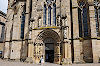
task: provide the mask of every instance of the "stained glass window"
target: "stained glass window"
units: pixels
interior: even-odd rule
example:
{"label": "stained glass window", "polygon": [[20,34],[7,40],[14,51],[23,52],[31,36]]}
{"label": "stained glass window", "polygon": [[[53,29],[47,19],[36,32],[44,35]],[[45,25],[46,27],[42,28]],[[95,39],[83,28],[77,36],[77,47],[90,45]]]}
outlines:
{"label": "stained glass window", "polygon": [[86,10],[88,10],[85,6],[83,9],[83,25],[84,37],[87,37],[88,35],[88,25],[87,18],[88,20],[87,16],[88,12],[87,14],[88,11]]}
{"label": "stained glass window", "polygon": [[48,6],[48,24],[50,27],[51,23],[51,6]]}
{"label": "stained glass window", "polygon": [[56,4],[54,2],[53,7],[53,22],[56,27]]}
{"label": "stained glass window", "polygon": [[46,5],[44,5],[44,9],[43,16],[43,23],[46,27],[46,12],[47,8],[46,10]]}
{"label": "stained glass window", "polygon": [[23,40],[24,36],[24,29],[25,19],[25,15],[26,14],[22,13],[22,17],[21,28],[21,37]]}
{"label": "stained glass window", "polygon": [[81,14],[82,12],[80,8],[78,8],[78,17],[79,29],[79,37],[82,37],[82,18]]}
{"label": "stained glass window", "polygon": [[5,25],[3,25],[2,28],[1,38],[4,39],[4,37]]}

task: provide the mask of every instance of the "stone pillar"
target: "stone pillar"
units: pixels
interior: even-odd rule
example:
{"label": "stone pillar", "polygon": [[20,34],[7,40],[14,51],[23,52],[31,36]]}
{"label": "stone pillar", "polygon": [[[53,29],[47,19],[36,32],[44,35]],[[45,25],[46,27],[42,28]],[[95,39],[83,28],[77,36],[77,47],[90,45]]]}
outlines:
{"label": "stone pillar", "polygon": [[62,46],[62,53],[63,51],[62,55],[63,54],[62,58],[62,62],[60,63],[65,64],[72,64],[72,63],[71,50],[71,46],[70,41],[65,41]]}
{"label": "stone pillar", "polygon": [[71,39],[71,22],[70,9],[70,0],[66,0],[67,5],[66,6],[66,10],[67,22],[66,20],[67,24],[68,27],[67,28],[68,33],[67,31],[67,38],[70,39]]}
{"label": "stone pillar", "polygon": [[28,35],[27,36],[29,28],[29,23],[30,19],[29,21],[30,15],[30,1],[32,0],[26,0],[26,13],[25,20],[25,24],[24,35],[25,39],[27,39],[26,35],[27,37]]}
{"label": "stone pillar", "polygon": [[10,46],[10,42],[5,42],[4,51],[4,58],[7,59],[9,58],[10,51],[10,47],[8,46]]}
{"label": "stone pillar", "polygon": [[10,59],[14,59],[19,60],[21,55],[21,50],[22,42],[18,42],[14,41],[12,43],[10,53],[11,51],[10,58]]}
{"label": "stone pillar", "polygon": [[79,39],[78,41],[79,35],[79,29],[78,16],[78,10],[77,3],[75,1],[73,4],[73,10],[72,8],[73,12],[73,31],[74,35],[73,33],[74,43],[74,63],[81,63],[80,59],[81,61],[80,57],[81,59],[81,54],[80,49],[81,51],[80,47],[83,45],[81,45]]}
{"label": "stone pillar", "polygon": [[96,24],[95,17],[95,13],[94,9],[95,11],[94,6],[89,6],[90,19],[91,32],[92,44],[93,57],[93,61],[94,63],[98,63],[98,51],[97,53],[98,49],[96,49],[97,47],[96,48],[97,43],[97,39],[92,39],[97,37],[97,36],[96,32],[97,34],[96,29]]}
{"label": "stone pillar", "polygon": [[83,53],[82,42],[79,41],[81,40],[74,40],[74,63],[84,63],[83,58]]}
{"label": "stone pillar", "polygon": [[66,26],[63,30],[63,36],[64,40],[62,41],[64,41],[62,45],[62,61],[61,59],[62,63],[63,64],[65,64],[63,65],[68,64],[72,64],[72,59],[71,46],[71,41],[69,40],[71,37],[71,26],[70,13],[70,0],[61,0],[61,17],[63,17],[62,20],[62,26]]}
{"label": "stone pillar", "polygon": [[30,40],[28,42],[28,46],[27,44],[28,48],[27,53],[27,57],[25,61],[30,63],[34,63],[32,62],[36,60],[34,59],[33,58],[34,54],[33,56],[34,50],[34,46]]}
{"label": "stone pillar", "polygon": [[[4,53],[4,58],[8,58],[7,59],[9,58],[10,50],[10,45],[11,41],[10,43],[11,37],[12,32],[11,34],[12,28],[13,20],[13,16],[14,12],[13,10],[10,6],[9,4],[8,6],[7,17],[7,21],[5,26],[6,30],[6,37],[5,38],[6,42],[5,40]],[[10,2],[9,1],[9,3],[10,3]]]}
{"label": "stone pillar", "polygon": [[[11,33],[12,37],[12,41],[11,48],[10,53],[11,51],[10,55],[10,59],[15,59],[19,60],[21,57],[22,41],[23,42],[21,38],[21,26],[22,18],[19,18],[22,16],[23,8],[23,6],[26,4],[23,2],[19,2],[16,7],[17,7],[17,12],[18,13],[14,14],[14,21],[12,31],[12,35]],[[17,31],[16,32],[16,30],[17,30]]]}
{"label": "stone pillar", "polygon": [[29,57],[33,58],[33,52],[34,54],[33,49],[34,49],[33,46],[34,48],[33,44],[28,44],[28,57]]}
{"label": "stone pillar", "polygon": [[61,51],[60,44],[62,43],[56,43],[58,44],[53,44],[55,45],[54,48],[54,63],[59,64],[61,63],[61,54],[60,49]]}
{"label": "stone pillar", "polygon": [[79,37],[79,29],[78,16],[78,8],[74,8],[73,11],[73,33],[74,31],[73,35],[74,39],[80,38]]}
{"label": "stone pillar", "polygon": [[[66,13],[65,13],[66,15],[64,15],[64,13],[63,14],[64,16],[67,16],[67,18],[65,19],[65,24],[63,25],[67,26],[65,30],[66,33],[63,34],[67,34],[63,36],[66,36],[66,37],[64,37],[65,38],[64,41],[65,43],[63,44],[64,46],[63,46],[64,48],[63,49],[64,49],[64,52],[63,52],[64,53],[64,58],[65,60],[64,61],[65,63],[64,64],[71,64],[72,63],[72,53],[71,50],[73,50],[71,49],[71,41],[69,39],[71,39],[71,16],[70,16],[70,0],[65,0],[63,1],[62,6],[63,7],[63,3],[67,3],[67,4],[65,4],[65,7],[63,9],[65,9],[65,11]],[[63,62],[63,59],[62,59]],[[66,20],[67,20],[67,21]],[[66,25],[65,24],[66,24]]]}
{"label": "stone pillar", "polygon": [[78,4],[77,0],[73,0],[75,1],[72,1],[72,6],[73,10],[72,8],[73,16],[73,37],[74,41],[73,39],[74,47],[74,63],[83,63],[84,61],[83,62],[83,58],[82,54],[83,56],[82,51],[82,44],[79,39],[80,38],[79,35],[79,26],[78,13]]}

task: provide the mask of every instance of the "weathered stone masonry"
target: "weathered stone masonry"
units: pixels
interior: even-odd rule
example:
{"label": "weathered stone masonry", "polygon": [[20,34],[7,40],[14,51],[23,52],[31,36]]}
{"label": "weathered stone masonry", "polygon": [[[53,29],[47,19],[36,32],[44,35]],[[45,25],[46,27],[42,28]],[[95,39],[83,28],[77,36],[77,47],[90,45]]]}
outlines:
{"label": "weathered stone masonry", "polygon": [[[83,63],[87,62],[89,63],[91,62],[98,63],[100,58],[100,49],[99,40],[100,42],[99,33],[99,1],[91,0],[9,0],[7,16],[6,29],[7,29],[6,32],[4,52],[4,58],[9,59],[19,60],[23,61],[29,59],[27,58],[31,58],[34,61],[32,62],[39,63],[40,61],[40,59],[43,55],[44,60],[47,62],[53,62],[59,64],[71,64],[72,62],[75,63]],[[98,3],[97,5],[95,4]]]}

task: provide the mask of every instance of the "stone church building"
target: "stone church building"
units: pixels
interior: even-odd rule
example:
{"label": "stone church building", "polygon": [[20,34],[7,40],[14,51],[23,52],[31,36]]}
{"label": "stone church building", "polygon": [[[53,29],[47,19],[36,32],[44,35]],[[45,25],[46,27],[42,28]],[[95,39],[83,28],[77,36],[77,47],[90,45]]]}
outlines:
{"label": "stone church building", "polygon": [[100,60],[100,0],[8,0],[8,8],[7,15],[6,30],[4,52],[4,57],[5,59],[18,60],[25,61],[29,58],[31,58],[35,64],[40,62],[40,58],[43,57],[46,63],[47,62],[60,64],[73,63],[98,63]]}

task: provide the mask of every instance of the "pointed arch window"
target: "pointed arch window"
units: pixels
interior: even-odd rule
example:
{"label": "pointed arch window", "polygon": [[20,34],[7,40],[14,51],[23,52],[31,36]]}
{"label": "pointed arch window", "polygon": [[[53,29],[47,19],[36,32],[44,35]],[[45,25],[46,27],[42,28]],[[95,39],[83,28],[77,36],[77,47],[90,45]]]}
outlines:
{"label": "pointed arch window", "polygon": [[87,4],[86,6],[85,2],[80,2],[79,4],[80,8],[78,8],[78,16],[79,28],[79,37],[89,37],[90,33],[89,35],[89,27],[88,23],[89,25],[88,20],[88,9],[89,11]]}
{"label": "pointed arch window", "polygon": [[24,31],[25,19],[25,15],[26,14],[22,13],[22,17],[21,28],[21,37],[23,40],[24,36]]}
{"label": "pointed arch window", "polygon": [[53,7],[53,23],[56,27],[56,4],[54,2]]}
{"label": "pointed arch window", "polygon": [[51,6],[48,6],[48,24],[50,27],[51,23]]}
{"label": "pointed arch window", "polygon": [[1,37],[3,41],[4,39],[4,35],[5,29],[5,25],[2,26],[2,30]]}
{"label": "pointed arch window", "polygon": [[88,34],[88,19],[87,21],[88,17],[87,14],[88,16],[88,10],[87,12],[88,8],[87,7],[83,7],[83,17],[82,22],[83,20],[83,25],[84,37],[90,36]]}
{"label": "pointed arch window", "polygon": [[82,11],[79,7],[78,9],[78,17],[79,29],[79,37],[82,37],[82,13],[81,15]]}
{"label": "pointed arch window", "polygon": [[43,25],[46,26],[46,11],[47,9],[45,4],[44,3],[44,7],[43,18]]}

